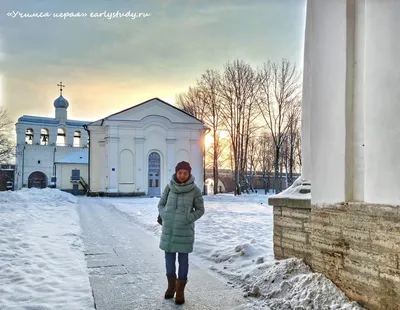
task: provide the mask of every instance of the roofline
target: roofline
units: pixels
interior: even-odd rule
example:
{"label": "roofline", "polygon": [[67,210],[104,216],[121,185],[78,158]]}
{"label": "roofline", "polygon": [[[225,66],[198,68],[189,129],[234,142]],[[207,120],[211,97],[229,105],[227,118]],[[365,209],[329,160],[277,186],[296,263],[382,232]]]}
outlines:
{"label": "roofline", "polygon": [[55,161],[55,164],[83,164],[87,165],[89,163],[87,162],[67,162],[59,161]]}
{"label": "roofline", "polygon": [[[46,117],[31,115],[23,115],[19,117],[17,121],[14,125],[22,124],[37,125],[59,124],[59,122],[56,118]],[[80,126],[85,125],[91,122],[92,121],[82,120],[67,119],[65,125]]]}
{"label": "roofline", "polygon": [[184,113],[189,116],[204,124],[204,122],[192,115],[179,108],[178,108],[167,102],[157,97],[155,97],[150,99],[136,105],[130,107],[118,112],[112,114],[106,117],[95,121],[86,125],[90,126],[93,122],[94,123],[101,121],[103,122],[100,125],[101,127],[105,120],[106,120],[110,117],[114,116],[129,110],[145,104],[153,100],[157,100],[179,111]]}

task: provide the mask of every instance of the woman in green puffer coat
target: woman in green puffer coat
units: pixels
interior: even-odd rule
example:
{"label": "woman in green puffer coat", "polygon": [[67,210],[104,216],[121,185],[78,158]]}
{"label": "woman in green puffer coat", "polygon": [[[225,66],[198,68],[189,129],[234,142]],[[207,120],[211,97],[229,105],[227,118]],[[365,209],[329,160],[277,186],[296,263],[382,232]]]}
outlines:
{"label": "woman in green puffer coat", "polygon": [[[183,161],[178,163],[171,181],[165,188],[158,205],[159,213],[162,220],[162,233],[160,241],[160,249],[165,250],[166,273],[168,281],[168,288],[164,295],[166,299],[173,298],[176,291],[175,304],[184,304],[184,289],[187,282],[188,268],[188,254],[193,251],[195,228],[194,222],[200,218],[204,213],[204,203],[201,191],[194,182],[194,178],[191,174],[191,168],[188,162]],[[175,264],[176,258],[176,253],[178,253],[179,268],[178,273],[178,279],[176,276],[176,268]]]}

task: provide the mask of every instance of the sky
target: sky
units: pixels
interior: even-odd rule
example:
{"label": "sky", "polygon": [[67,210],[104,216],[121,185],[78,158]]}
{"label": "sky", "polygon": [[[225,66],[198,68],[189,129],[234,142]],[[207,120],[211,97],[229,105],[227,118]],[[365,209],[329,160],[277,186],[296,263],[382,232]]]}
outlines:
{"label": "sky", "polygon": [[[54,117],[53,101],[59,96],[58,82],[64,83],[63,95],[69,101],[68,118],[87,121],[97,120],[155,97],[173,104],[177,94],[187,91],[207,69],[223,70],[224,65],[237,59],[244,60],[255,68],[268,60],[277,61],[286,58],[295,63],[301,71],[303,54],[306,0],[82,0],[2,0],[0,10],[0,107],[5,107],[14,123],[23,115]],[[125,16],[98,16],[104,12],[108,14],[117,13],[132,13]],[[60,13],[88,14],[80,17],[53,15]],[[25,14],[48,13],[49,17],[27,17]],[[135,13],[146,13],[146,16],[134,17]]]}

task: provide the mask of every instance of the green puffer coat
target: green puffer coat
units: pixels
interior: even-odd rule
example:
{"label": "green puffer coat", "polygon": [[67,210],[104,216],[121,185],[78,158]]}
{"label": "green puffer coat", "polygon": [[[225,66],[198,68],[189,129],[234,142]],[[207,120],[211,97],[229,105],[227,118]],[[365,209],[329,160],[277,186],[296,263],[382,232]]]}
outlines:
{"label": "green puffer coat", "polygon": [[171,181],[165,188],[158,205],[159,213],[162,219],[162,233],[159,248],[167,252],[192,253],[193,249],[195,230],[194,222],[200,218],[204,213],[204,201],[200,190],[194,182],[195,178],[191,175],[187,181],[181,184],[176,182],[174,173]]}

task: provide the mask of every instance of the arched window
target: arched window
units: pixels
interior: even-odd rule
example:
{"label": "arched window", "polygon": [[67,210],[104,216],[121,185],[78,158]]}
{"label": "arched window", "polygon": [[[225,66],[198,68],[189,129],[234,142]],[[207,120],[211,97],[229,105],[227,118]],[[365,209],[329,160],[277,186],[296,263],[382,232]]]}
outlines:
{"label": "arched window", "polygon": [[81,136],[82,138],[81,132],[77,130],[77,131],[74,132],[73,148],[74,147],[81,147],[82,145],[82,141]]}
{"label": "arched window", "polygon": [[160,195],[160,184],[161,176],[160,178],[161,170],[161,161],[160,154],[156,152],[153,152],[149,154],[148,161],[148,195],[151,196],[156,196]]}
{"label": "arched window", "polygon": [[62,128],[58,128],[57,138],[56,143],[57,146],[66,146],[66,136],[65,129]]}
{"label": "arched window", "polygon": [[34,134],[34,130],[31,128],[27,128],[25,132],[25,143],[27,144],[31,144],[29,145],[33,144]]}
{"label": "arched window", "polygon": [[41,129],[40,140],[40,145],[48,145],[49,143],[49,133],[48,129],[44,128]]}

